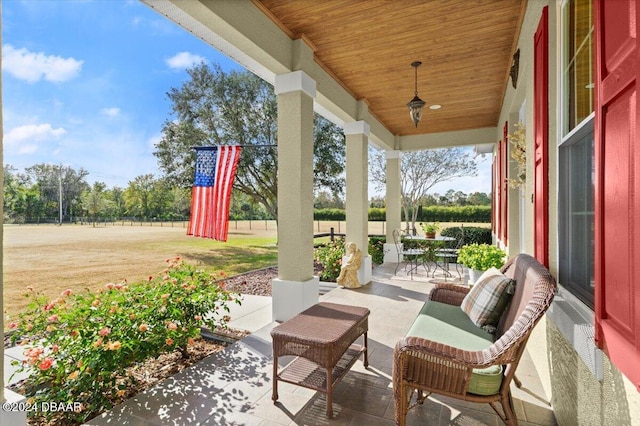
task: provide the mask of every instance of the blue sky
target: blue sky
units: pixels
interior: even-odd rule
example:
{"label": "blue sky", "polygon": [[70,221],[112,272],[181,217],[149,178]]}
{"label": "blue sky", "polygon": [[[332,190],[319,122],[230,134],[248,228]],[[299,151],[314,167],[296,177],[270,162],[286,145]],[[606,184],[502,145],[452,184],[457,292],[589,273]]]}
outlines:
{"label": "blue sky", "polygon": [[142,174],[151,173],[159,176],[156,159],[153,155],[154,143],[159,140],[163,122],[171,118],[170,107],[166,94],[172,87],[178,87],[187,79],[186,68],[202,60],[217,62],[225,69],[241,69],[237,64],[140,2],[131,0],[59,1],[32,1],[2,0],[4,162],[20,169],[38,163],[62,164],[89,171],[88,181],[103,181],[110,186],[126,187],[129,181]]}
{"label": "blue sky", "polygon": [[[166,93],[173,87],[179,87],[188,78],[185,69],[202,60],[218,63],[226,70],[241,69],[236,63],[137,0],[2,0],[4,162],[21,170],[38,163],[60,164],[88,170],[88,182],[102,181],[108,185],[124,187],[137,176],[149,173],[160,176],[153,146],[160,138],[163,121],[172,118]],[[479,162],[480,176],[437,185],[433,191],[443,193],[450,188],[467,192],[490,192],[490,161]]]}

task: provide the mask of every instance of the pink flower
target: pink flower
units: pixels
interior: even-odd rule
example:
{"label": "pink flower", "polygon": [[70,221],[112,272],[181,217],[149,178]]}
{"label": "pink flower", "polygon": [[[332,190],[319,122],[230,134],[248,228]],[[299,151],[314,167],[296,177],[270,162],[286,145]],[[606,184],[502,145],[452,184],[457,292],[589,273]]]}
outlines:
{"label": "pink flower", "polygon": [[175,330],[177,329],[177,325],[175,323],[171,322],[170,322],[167,324],[167,328],[170,330]]}
{"label": "pink flower", "polygon": [[48,357],[43,360],[42,360],[38,366],[39,369],[40,367],[40,370],[47,370],[51,367],[53,363],[53,359],[49,357]]}
{"label": "pink flower", "polygon": [[194,318],[197,322],[198,321],[202,320],[202,316],[200,315],[195,315]]}
{"label": "pink flower", "polygon": [[105,327],[99,331],[99,335],[102,336],[106,336],[110,334],[111,330],[109,328]]}
{"label": "pink flower", "polygon": [[45,305],[43,308],[44,311],[48,311],[54,308],[54,307],[53,303],[48,303],[50,304]]}
{"label": "pink flower", "polygon": [[168,346],[172,346],[174,342],[173,339],[169,338],[168,337],[165,341],[166,345]]}
{"label": "pink flower", "polygon": [[115,284],[113,283],[107,283],[105,286],[106,288],[110,290],[114,288],[115,286]]}
{"label": "pink flower", "polygon": [[100,305],[100,300],[98,299],[96,299],[91,303],[92,307],[96,307]]}
{"label": "pink flower", "polygon": [[146,332],[148,330],[148,326],[145,324],[141,324],[139,327],[139,331],[142,332]]}
{"label": "pink flower", "polygon": [[13,322],[9,323],[8,327],[9,329],[13,329],[17,328],[18,325],[17,322]]}
{"label": "pink flower", "polygon": [[49,322],[56,322],[58,319],[58,315],[56,314],[54,314],[50,316],[47,318],[48,323]]}
{"label": "pink flower", "polygon": [[69,296],[71,294],[72,290],[71,289],[67,289],[65,290],[60,294],[64,297]]}
{"label": "pink flower", "polygon": [[122,345],[120,341],[113,341],[115,342],[109,342],[104,349],[114,351],[120,349]]}
{"label": "pink flower", "polygon": [[43,353],[43,349],[39,347],[34,347],[25,351],[24,354],[26,357],[33,358],[35,357],[36,358]]}
{"label": "pink flower", "polygon": [[115,285],[115,287],[117,290],[121,290],[124,286],[123,284],[119,283]]}
{"label": "pink flower", "polygon": [[153,276],[151,275],[149,275],[148,280],[148,281],[152,281],[153,280]]}
{"label": "pink flower", "polygon": [[55,353],[59,352],[59,345],[55,344],[52,347],[52,352]]}

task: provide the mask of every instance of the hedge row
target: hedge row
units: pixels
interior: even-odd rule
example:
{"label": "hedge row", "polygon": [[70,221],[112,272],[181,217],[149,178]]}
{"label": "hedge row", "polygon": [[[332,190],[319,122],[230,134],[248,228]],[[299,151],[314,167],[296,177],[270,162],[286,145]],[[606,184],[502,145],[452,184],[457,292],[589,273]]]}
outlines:
{"label": "hedge row", "polygon": [[[463,245],[475,243],[480,244],[492,244],[492,237],[490,228],[469,226],[465,226],[463,229],[464,240]],[[443,236],[448,236],[458,238],[460,234],[460,227],[455,226],[442,229],[440,234]]]}
{"label": "hedge row", "polygon": [[[418,222],[466,222],[487,223],[491,221],[491,206],[428,206],[419,209],[417,219]],[[346,220],[346,214],[344,209],[316,209],[314,212],[314,220],[335,221],[342,221]],[[383,208],[370,208],[368,212],[368,221],[382,221],[386,220],[386,210]]]}

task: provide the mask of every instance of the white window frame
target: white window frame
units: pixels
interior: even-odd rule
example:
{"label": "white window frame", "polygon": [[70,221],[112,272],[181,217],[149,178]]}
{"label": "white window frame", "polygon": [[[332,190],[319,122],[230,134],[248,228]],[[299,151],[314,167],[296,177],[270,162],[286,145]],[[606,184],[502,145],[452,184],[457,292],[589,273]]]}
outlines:
{"label": "white window frame", "polygon": [[[548,318],[552,320],[562,335],[571,344],[597,380],[603,381],[603,353],[595,344],[595,312],[579,299],[559,282],[558,287],[558,292],[548,312]],[[565,10],[569,0],[563,0],[557,10],[559,19],[557,23],[557,60],[556,77],[558,82],[557,103],[557,118],[559,124],[556,129],[558,143],[556,149],[558,153],[561,146],[583,132],[585,126],[595,119],[595,113],[593,112],[564,136],[564,131],[569,118],[565,109],[565,94],[567,89],[564,71],[567,53],[567,17]],[[556,192],[556,196],[558,196],[561,184],[558,178]],[[559,170],[559,155],[556,155],[556,170]],[[556,261],[559,266],[559,254],[556,252]]]}

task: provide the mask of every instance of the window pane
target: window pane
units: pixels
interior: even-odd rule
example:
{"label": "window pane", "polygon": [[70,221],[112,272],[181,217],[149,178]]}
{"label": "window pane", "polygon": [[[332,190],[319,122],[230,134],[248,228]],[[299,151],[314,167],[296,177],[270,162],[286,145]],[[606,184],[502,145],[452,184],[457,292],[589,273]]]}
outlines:
{"label": "window pane", "polygon": [[593,309],[594,280],[593,273],[594,259],[594,164],[593,157],[594,153],[593,120],[585,126],[587,132],[580,132],[583,136],[578,136],[560,146],[559,154],[560,165],[559,210],[559,243],[560,247],[559,281],[563,285],[589,306]]}
{"label": "window pane", "polygon": [[569,0],[565,5],[563,10],[564,18],[563,45],[564,61],[563,70],[564,80],[564,112],[563,135],[567,134],[593,112],[593,98],[594,94],[593,73],[593,28],[591,0]]}

